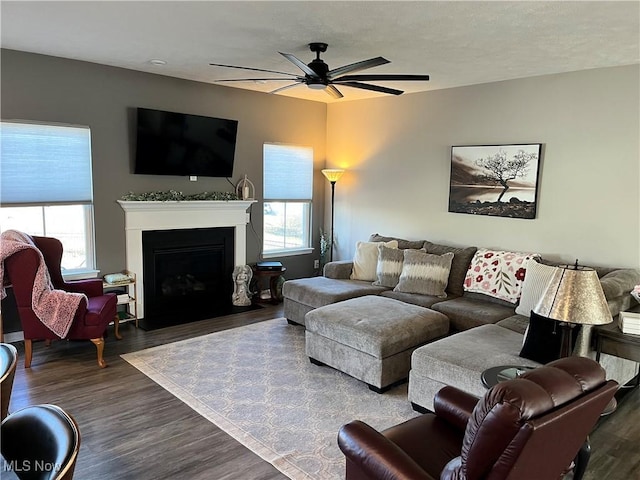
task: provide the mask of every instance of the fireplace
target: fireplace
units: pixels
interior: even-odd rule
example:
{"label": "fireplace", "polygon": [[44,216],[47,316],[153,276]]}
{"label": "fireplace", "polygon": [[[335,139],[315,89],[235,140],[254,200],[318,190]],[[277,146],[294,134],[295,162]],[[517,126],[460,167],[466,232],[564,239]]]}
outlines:
{"label": "fireplace", "polygon": [[[256,200],[240,201],[118,201],[125,213],[126,269],[137,274],[136,299],[139,318],[147,320],[147,294],[154,279],[148,280],[143,251],[143,235],[152,232],[171,232],[179,238],[181,231],[219,229],[231,231],[231,239],[225,238],[225,252],[222,256],[218,254],[219,247],[208,249],[209,243],[191,245],[187,242],[186,248],[195,250],[188,254],[210,263],[208,268],[216,268],[224,262],[225,277],[229,280],[229,289],[233,288],[231,277],[233,267],[246,264],[246,225],[248,221],[247,210]],[[175,259],[185,252],[179,251],[186,245],[171,245],[159,256],[174,257],[168,263],[177,269]],[[171,288],[176,291],[182,288],[194,290],[201,288],[200,283],[194,283],[185,272],[182,287],[177,278]],[[206,287],[212,288],[214,280],[207,277],[204,282]],[[160,271],[160,275],[180,274],[169,270]],[[232,290],[228,290],[227,299],[231,298]],[[152,310],[150,320],[156,314]],[[198,276],[204,272],[197,271]]]}
{"label": "fireplace", "polygon": [[230,227],[216,227],[213,228],[152,231],[143,231],[142,238],[145,312],[145,325],[152,326],[157,323],[189,321],[215,317],[229,313],[231,308],[232,280],[232,273],[234,266],[234,229]]}

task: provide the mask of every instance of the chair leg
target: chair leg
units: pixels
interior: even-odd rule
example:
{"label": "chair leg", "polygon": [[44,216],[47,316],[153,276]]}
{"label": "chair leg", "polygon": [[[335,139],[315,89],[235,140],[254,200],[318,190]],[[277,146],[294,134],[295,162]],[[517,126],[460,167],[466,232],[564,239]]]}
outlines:
{"label": "chair leg", "polygon": [[123,337],[120,335],[119,330],[119,316],[117,312],[114,318],[114,334],[117,340],[121,340]]}
{"label": "chair leg", "polygon": [[25,344],[25,368],[29,368],[31,367],[32,355],[33,354],[32,349],[32,340],[30,339],[26,339],[24,340]]}
{"label": "chair leg", "polygon": [[575,461],[575,465],[573,479],[576,480],[581,480],[583,477],[590,459],[591,451],[590,441],[588,437],[585,441],[577,455]]}
{"label": "chair leg", "polygon": [[101,338],[90,339],[92,340],[90,341],[96,345],[97,353],[97,361],[100,368],[104,368],[108,366],[107,365],[103,358],[104,344],[104,340],[101,336]]}

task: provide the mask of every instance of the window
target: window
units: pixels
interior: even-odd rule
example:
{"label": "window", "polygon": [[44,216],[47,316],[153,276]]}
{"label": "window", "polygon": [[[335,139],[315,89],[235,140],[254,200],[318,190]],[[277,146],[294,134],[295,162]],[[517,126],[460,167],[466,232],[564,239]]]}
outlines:
{"label": "window", "polygon": [[310,241],[311,207],[313,186],[313,148],[288,145],[265,144],[263,153],[264,203],[264,225],[263,256],[273,256],[285,254],[307,253],[311,252]]}
{"label": "window", "polygon": [[91,158],[91,142],[89,127],[2,121],[0,131],[1,152],[0,175],[0,230],[16,229],[32,235],[56,237],[63,243],[64,251],[62,262],[63,274],[71,275],[94,270],[95,266]]}

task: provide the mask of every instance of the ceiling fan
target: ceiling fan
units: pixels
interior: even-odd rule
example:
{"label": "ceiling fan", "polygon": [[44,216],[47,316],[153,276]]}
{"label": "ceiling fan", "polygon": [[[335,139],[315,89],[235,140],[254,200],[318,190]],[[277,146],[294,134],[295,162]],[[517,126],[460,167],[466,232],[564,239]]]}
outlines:
{"label": "ceiling fan", "polygon": [[297,75],[286,72],[256,68],[212,63],[210,65],[215,66],[287,75],[289,77],[265,78],[248,78],[217,80],[217,82],[264,81],[291,81],[295,82],[270,91],[269,93],[277,93],[304,83],[311,89],[321,89],[338,100],[344,96],[335,86],[345,86],[395,95],[400,95],[404,91],[362,82],[373,81],[429,81],[429,75],[382,74],[344,75],[391,62],[383,57],[377,57],[347,65],[330,70],[328,65],[320,58],[320,54],[327,50],[328,44],[320,42],[309,43],[310,50],[316,54],[316,58],[307,65],[293,54],[278,52],[302,71],[305,75]]}

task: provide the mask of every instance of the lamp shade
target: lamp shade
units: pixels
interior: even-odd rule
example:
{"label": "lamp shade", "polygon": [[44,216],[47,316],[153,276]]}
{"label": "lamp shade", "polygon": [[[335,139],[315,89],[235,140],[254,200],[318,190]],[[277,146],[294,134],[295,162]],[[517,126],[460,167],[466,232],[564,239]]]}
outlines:
{"label": "lamp shade", "polygon": [[544,294],[533,310],[538,314],[558,321],[581,324],[596,325],[606,324],[612,322],[612,316],[599,280],[595,270],[583,267],[560,267],[554,275]]}
{"label": "lamp shade", "polygon": [[322,172],[325,177],[331,182],[337,182],[341,177],[344,174],[345,170],[341,169],[323,169]]}

